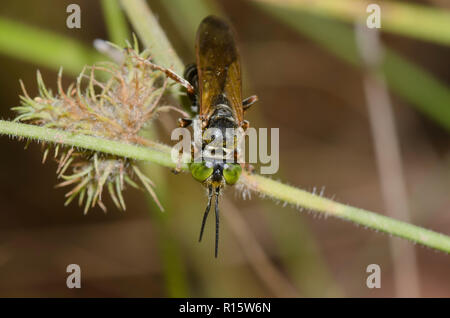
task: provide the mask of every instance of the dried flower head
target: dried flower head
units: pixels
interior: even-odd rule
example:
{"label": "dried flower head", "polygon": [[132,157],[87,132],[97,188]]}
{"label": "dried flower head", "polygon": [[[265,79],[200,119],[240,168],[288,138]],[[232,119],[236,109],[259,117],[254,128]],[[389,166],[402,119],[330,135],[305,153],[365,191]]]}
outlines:
{"label": "dried flower head", "polygon": [[[142,130],[159,112],[177,108],[170,106],[160,106],[161,99],[169,84],[167,77],[148,60],[148,52],[144,51],[140,53],[136,44],[135,47],[128,46],[123,52],[122,63],[103,62],[83,69],[76,82],[70,85],[65,91],[62,87],[62,68],[58,74],[57,87],[57,95],[45,86],[41,73],[37,71],[37,81],[40,95],[32,99],[20,81],[23,92],[21,98],[21,106],[13,108],[19,114],[14,120],[52,128],[124,142],[142,145],[149,145],[153,143],[139,135]],[[163,209],[156,196],[153,182],[140,171],[135,161],[107,154],[77,150],[73,148],[63,150],[61,145],[56,145],[54,158],[58,161],[57,176],[63,180],[57,187],[74,186],[67,194],[66,205],[78,196],[79,205],[84,205],[84,212],[98,204],[106,212],[102,197],[103,189],[107,188],[113,202],[120,210],[126,208],[122,193],[127,185],[137,188],[144,187],[154,199],[158,206]],[[52,145],[44,145],[43,161],[45,161]],[[132,180],[139,179],[139,184]]]}

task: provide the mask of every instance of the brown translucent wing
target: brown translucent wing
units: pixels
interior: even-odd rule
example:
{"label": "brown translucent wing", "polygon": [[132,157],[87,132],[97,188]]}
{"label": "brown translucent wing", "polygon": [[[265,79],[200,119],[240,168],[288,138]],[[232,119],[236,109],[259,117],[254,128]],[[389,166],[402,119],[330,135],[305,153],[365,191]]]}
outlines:
{"label": "brown translucent wing", "polygon": [[203,20],[198,29],[196,43],[196,52],[200,101],[199,115],[207,120],[214,110],[214,106],[220,101],[221,96],[226,97],[233,112],[233,114],[239,125],[242,121],[243,117],[241,73],[239,58],[234,39],[234,35],[231,29],[225,22],[218,18],[213,16],[209,16]]}

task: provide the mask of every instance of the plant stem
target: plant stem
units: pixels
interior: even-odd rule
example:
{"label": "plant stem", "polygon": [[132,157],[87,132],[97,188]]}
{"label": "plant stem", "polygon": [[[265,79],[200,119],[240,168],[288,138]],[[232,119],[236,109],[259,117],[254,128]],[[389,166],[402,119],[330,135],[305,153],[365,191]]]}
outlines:
{"label": "plant stem", "polygon": [[[55,129],[51,129],[38,126],[0,120],[0,134],[7,134],[12,136],[23,137],[75,147],[79,147],[89,150],[111,154],[133,159],[153,162],[166,167],[175,167],[177,164],[172,162],[169,151],[170,147],[158,144],[158,148],[152,147],[144,147],[111,140],[107,140],[85,135],[76,135],[70,132]],[[156,149],[168,149],[165,153]]]}
{"label": "plant stem", "polygon": [[[379,3],[382,28],[385,31],[412,37],[445,45],[450,45],[450,13],[445,10],[441,10],[427,6],[388,1]],[[367,7],[374,1],[362,0],[357,1],[351,0],[322,0],[318,1],[302,0],[254,0],[252,1],[283,7],[290,10],[304,11],[310,13],[333,18],[347,22],[365,21],[373,12],[366,12]]]}
{"label": "plant stem", "polygon": [[296,207],[301,207],[324,213],[328,216],[332,216],[344,219],[374,230],[384,232],[399,237],[407,239],[411,241],[449,253],[450,253],[450,237],[446,235],[429,230],[372,212],[339,203],[327,198],[322,197],[294,187],[257,175],[243,175],[243,182],[251,189],[263,195],[292,204]]}
{"label": "plant stem", "polygon": [[[377,29],[370,30],[363,24],[356,24],[355,31],[358,47],[364,66],[363,81],[376,160],[386,215],[408,222],[411,220],[408,196],[404,174],[400,142],[397,130],[391,97],[388,91],[384,76],[381,72],[380,65],[383,58],[383,45],[380,41],[380,36]],[[393,276],[395,285],[396,297],[420,297],[420,287],[416,252],[414,246],[406,242],[390,238],[391,257],[393,266]]]}
{"label": "plant stem", "polygon": [[[251,175],[244,173],[241,178],[241,182],[250,189],[262,195],[291,204],[295,206],[322,212],[328,215],[351,221],[362,226],[403,238],[419,244],[445,252],[450,254],[450,237],[445,235],[375,213],[339,203],[334,201],[308,192],[258,175]],[[167,167],[175,167],[176,163],[171,160],[169,146],[159,146],[158,150],[166,147],[167,151],[156,150],[151,147],[145,147],[83,135],[75,135],[69,132],[36,126],[0,120],[0,134],[6,134],[18,137],[23,137],[62,144],[74,147],[78,147],[125,157],[132,159],[152,162]],[[185,164],[182,169],[186,169]]]}
{"label": "plant stem", "polygon": [[103,14],[107,28],[110,41],[119,45],[125,45],[127,39],[129,40],[130,33],[128,27],[126,20],[123,14],[118,0],[102,0],[101,5],[102,3]]}
{"label": "plant stem", "polygon": [[181,75],[184,69],[184,65],[177,55],[153,13],[144,0],[121,0],[122,6],[129,17],[134,29],[138,34],[143,43],[152,53],[152,57],[157,64],[171,69]]}

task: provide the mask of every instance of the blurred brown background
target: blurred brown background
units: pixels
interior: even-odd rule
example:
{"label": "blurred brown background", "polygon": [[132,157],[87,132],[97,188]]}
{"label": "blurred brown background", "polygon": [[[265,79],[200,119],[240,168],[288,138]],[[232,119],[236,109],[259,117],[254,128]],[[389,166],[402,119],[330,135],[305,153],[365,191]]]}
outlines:
{"label": "blurred brown background", "polygon": [[[195,296],[200,297],[312,296],[395,297],[389,236],[365,229],[348,222],[299,211],[256,196],[244,201],[234,188],[227,189],[225,196],[231,203],[222,203],[222,214],[240,215],[238,225],[230,223],[226,216],[222,217],[219,260],[213,258],[214,230],[212,218],[207,223],[204,240],[200,245],[197,239],[206,198],[204,189],[187,174],[175,176],[167,169],[162,170],[168,193],[162,197],[167,209],[163,217],[153,204],[150,213],[144,193],[131,189],[124,193],[128,206],[126,213],[118,212],[108,200],[108,214],[95,207],[85,217],[76,203],[64,208],[64,190],[54,189],[56,164],[50,161],[42,166],[40,146],[34,143],[25,151],[24,143],[2,136],[0,143],[0,296],[119,297]],[[275,178],[307,190],[325,188],[324,195],[344,203],[385,214],[362,82],[362,72],[344,62],[317,45],[245,1],[217,1],[237,32],[245,76],[244,95],[258,94],[260,101],[248,114],[248,119],[255,127],[280,127],[280,171]],[[424,116],[395,94],[391,94],[402,154],[412,223],[450,235],[450,164],[448,131]],[[98,1],[75,1],[82,7],[82,29],[68,30],[65,25],[65,7],[74,1],[16,1],[2,1],[1,16],[74,38],[89,46],[95,38],[108,38]],[[35,71],[40,68],[48,86],[55,87],[57,72],[0,54],[0,75],[1,119],[12,119],[15,115],[8,109],[19,104],[19,78],[23,80],[32,95],[36,94]],[[447,86],[450,79],[450,53],[447,47],[390,34],[382,33],[383,42],[432,74]],[[415,245],[419,273],[420,295],[426,297],[450,297],[450,258],[446,254]],[[148,1],[185,63],[193,61],[192,49],[181,38],[160,1]],[[82,272],[82,289],[72,291],[66,287],[66,265],[80,264]],[[366,288],[366,266],[379,263],[382,271],[382,289]],[[249,242],[244,235],[254,237],[269,261],[269,270]],[[161,116],[162,122],[174,128],[176,116]],[[66,76],[65,85],[74,79]],[[273,283],[263,280],[273,276]]]}

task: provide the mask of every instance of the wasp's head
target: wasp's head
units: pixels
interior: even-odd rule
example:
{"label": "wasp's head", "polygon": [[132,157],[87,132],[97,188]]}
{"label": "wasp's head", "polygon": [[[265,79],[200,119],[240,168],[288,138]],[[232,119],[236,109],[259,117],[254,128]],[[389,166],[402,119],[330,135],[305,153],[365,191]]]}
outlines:
{"label": "wasp's head", "polygon": [[198,163],[191,163],[189,166],[190,171],[194,179],[208,186],[211,185],[215,188],[219,187],[219,188],[226,184],[230,185],[234,185],[238,181],[242,171],[241,165],[234,163],[227,163],[212,161],[203,161]]}
{"label": "wasp's head", "polygon": [[218,252],[218,242],[219,220],[219,197],[221,189],[225,184],[232,185],[238,181],[242,171],[241,165],[234,163],[225,163],[212,160],[208,160],[197,163],[191,163],[189,166],[192,176],[198,181],[208,187],[208,203],[204,215],[201,227],[199,242],[201,241],[206,220],[210,210],[213,196],[215,194],[216,233],[215,255],[217,258]]}

